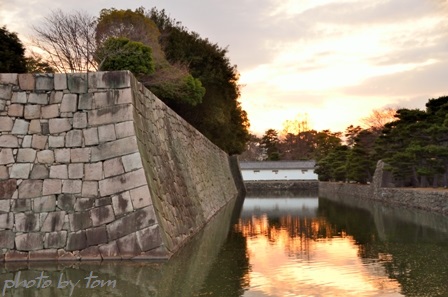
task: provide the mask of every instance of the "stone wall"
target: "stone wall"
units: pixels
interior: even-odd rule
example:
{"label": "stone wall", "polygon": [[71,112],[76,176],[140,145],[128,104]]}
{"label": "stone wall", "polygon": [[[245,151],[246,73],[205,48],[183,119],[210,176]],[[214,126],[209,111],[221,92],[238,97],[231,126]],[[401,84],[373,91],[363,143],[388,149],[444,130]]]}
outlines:
{"label": "stone wall", "polygon": [[[351,197],[381,201],[390,204],[405,207],[416,208],[448,215],[448,190],[444,189],[433,189],[391,188],[390,186],[388,173],[383,171],[384,165],[383,161],[379,161],[374,176],[373,181],[371,185],[365,185],[336,182],[319,182],[319,196],[325,198],[332,197],[336,198]],[[385,173],[388,177],[383,177]]]}
{"label": "stone wall", "polygon": [[169,258],[221,208],[238,193],[230,170],[227,156],[146,89],[128,71],[81,74],[0,74],[0,261],[60,259],[65,260],[136,259]]}

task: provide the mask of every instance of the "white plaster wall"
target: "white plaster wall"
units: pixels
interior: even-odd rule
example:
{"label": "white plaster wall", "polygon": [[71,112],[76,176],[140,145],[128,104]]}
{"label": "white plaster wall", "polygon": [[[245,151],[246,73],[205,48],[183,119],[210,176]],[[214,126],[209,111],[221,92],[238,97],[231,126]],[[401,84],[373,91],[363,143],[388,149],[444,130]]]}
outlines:
{"label": "white plaster wall", "polygon": [[300,169],[283,169],[277,170],[267,169],[263,170],[243,169],[242,172],[243,179],[246,181],[255,180],[317,180],[318,178],[317,174],[315,174],[313,169],[302,170]]}

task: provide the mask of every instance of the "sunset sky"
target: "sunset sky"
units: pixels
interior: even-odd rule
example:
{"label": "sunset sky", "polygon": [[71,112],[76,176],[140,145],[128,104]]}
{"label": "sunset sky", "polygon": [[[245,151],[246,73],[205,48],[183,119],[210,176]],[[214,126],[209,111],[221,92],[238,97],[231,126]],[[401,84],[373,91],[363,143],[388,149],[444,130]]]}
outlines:
{"label": "sunset sky", "polygon": [[180,21],[188,28],[222,47],[228,47],[231,63],[236,64],[241,75],[242,93],[241,102],[249,117],[252,131],[259,134],[270,128],[281,130],[283,121],[307,114],[311,128],[341,131],[351,124],[357,124],[374,109],[389,107],[423,108],[428,99],[448,94],[448,0],[229,0],[225,1],[211,0],[157,0],[137,1],[102,0],[92,1],[9,0],[0,2],[0,26],[6,24],[9,30],[17,32],[25,44],[32,32],[31,25],[38,25],[51,9],[61,9],[67,12],[74,10],[84,10],[96,16],[102,8],[134,9],[138,7],[165,9],[170,16]]}

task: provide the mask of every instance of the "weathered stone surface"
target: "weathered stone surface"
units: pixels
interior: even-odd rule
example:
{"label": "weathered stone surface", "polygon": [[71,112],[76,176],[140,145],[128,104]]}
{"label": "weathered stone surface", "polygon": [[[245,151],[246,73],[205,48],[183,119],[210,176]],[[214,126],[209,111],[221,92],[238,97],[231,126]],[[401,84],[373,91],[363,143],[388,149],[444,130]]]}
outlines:
{"label": "weathered stone surface", "polygon": [[45,179],[49,177],[49,172],[46,166],[41,164],[35,164],[33,167],[33,168],[30,175],[30,179]]}
{"label": "weathered stone surface", "polygon": [[82,185],[82,181],[80,180],[63,180],[62,185],[62,193],[67,193],[72,194],[81,193]]}
{"label": "weathered stone surface", "polygon": [[63,90],[67,89],[67,77],[65,73],[55,73],[54,76],[54,89],[57,90]]}
{"label": "weathered stone surface", "polygon": [[6,199],[4,200],[0,200],[0,213],[2,213],[9,212],[11,208],[10,206],[11,202],[11,200],[10,199]]}
{"label": "weathered stone surface", "polygon": [[98,195],[98,182],[94,181],[83,181],[81,196],[82,194],[82,197],[97,197]]}
{"label": "weathered stone surface", "polygon": [[113,88],[119,89],[123,88],[127,88],[131,86],[131,81],[130,77],[129,72],[121,71],[112,71],[108,72],[89,72],[89,87],[92,88],[102,89]]}
{"label": "weathered stone surface", "polygon": [[68,174],[67,165],[52,165],[54,166],[50,166],[50,173],[49,177],[51,178],[58,179],[68,179]]}
{"label": "weathered stone surface", "polygon": [[67,238],[67,231],[59,231],[61,232],[56,232],[46,233],[45,235],[44,242],[44,246],[46,249],[57,248],[61,248],[65,246]]}
{"label": "weathered stone surface", "polygon": [[98,247],[96,246],[92,246],[80,251],[80,253],[79,254],[81,258],[81,260],[92,261],[94,260],[101,261],[101,255]]}
{"label": "weathered stone surface", "polygon": [[91,148],[73,148],[75,149],[71,149],[70,153],[71,157],[71,162],[77,163],[80,162],[87,163],[85,162],[90,162],[91,154]]}
{"label": "weathered stone surface", "polygon": [[46,148],[47,140],[48,140],[48,136],[40,135],[33,135],[32,138],[32,143],[31,145],[33,148],[42,150]]}
{"label": "weathered stone surface", "polygon": [[103,245],[102,244],[99,248],[101,255],[104,260],[117,260],[121,259],[120,253],[118,249],[118,247],[116,241],[114,241],[107,244]]}
{"label": "weathered stone surface", "polygon": [[13,229],[14,223],[14,214],[12,213],[0,213],[0,230],[5,229]]}
{"label": "weathered stone surface", "polygon": [[0,182],[0,199],[11,199],[12,195],[13,195],[17,187],[17,181],[14,179],[7,179],[9,180],[1,181]]}
{"label": "weathered stone surface", "polygon": [[22,146],[24,148],[30,148],[32,143],[32,135],[25,135],[23,138],[21,147]]}
{"label": "weathered stone surface", "polygon": [[9,85],[2,85],[4,84],[0,85],[0,99],[11,100],[12,94],[12,87]]}
{"label": "weathered stone surface", "polygon": [[23,180],[21,184],[20,184],[18,188],[18,192],[19,198],[33,198],[40,197],[42,194],[43,181],[41,180],[33,180],[29,179],[31,180]]}
{"label": "weathered stone surface", "polygon": [[[93,208],[94,204],[94,199],[90,198],[77,198],[76,201],[74,208],[76,212],[87,210]],[[83,188],[85,183],[85,181],[83,184]],[[89,216],[90,218],[90,215]]]}
{"label": "weathered stone surface", "polygon": [[85,168],[84,170],[85,176],[85,180],[101,180],[103,177],[103,171],[102,162],[96,162],[98,163],[85,164]]}
{"label": "weathered stone surface", "polygon": [[0,132],[8,132],[12,130],[13,124],[13,120],[9,117],[4,116],[0,116]]}
{"label": "weathered stone surface", "polygon": [[79,252],[77,251],[69,252],[63,249],[58,249],[58,261],[64,261],[71,262],[80,260]]}
{"label": "weathered stone surface", "polygon": [[17,250],[22,251],[31,251],[38,250],[43,248],[43,234],[37,233],[25,233],[27,234],[16,235],[15,239],[15,243]]}
{"label": "weathered stone surface", "polygon": [[115,125],[113,124],[108,124],[110,125],[99,126],[98,129],[99,142],[101,143],[111,141],[116,140],[115,127]]}
{"label": "weathered stone surface", "polygon": [[93,108],[93,93],[85,93],[79,95],[79,100],[78,109],[81,110],[89,110]]}
{"label": "weathered stone surface", "polygon": [[77,110],[77,94],[64,94],[62,100],[61,106],[60,107],[60,111],[61,113],[66,112],[76,112]]}
{"label": "weathered stone surface", "polygon": [[95,126],[116,123],[125,121],[129,121],[133,119],[132,107],[131,103],[127,105],[119,105],[88,111],[88,125]]}
{"label": "weathered stone surface", "polygon": [[41,120],[41,134],[45,135],[49,135],[50,134],[49,129],[49,124],[48,120]]}
{"label": "weathered stone surface", "polygon": [[130,193],[131,199],[134,209],[138,209],[152,204],[152,202],[148,186],[144,186],[130,190]]}
{"label": "weathered stone surface", "polygon": [[56,134],[68,131],[72,129],[72,126],[68,118],[57,118],[53,119],[50,119],[49,122],[49,129],[51,134]]}
{"label": "weathered stone surface", "polygon": [[64,222],[65,211],[59,211],[57,212],[50,212],[46,217],[42,225],[41,230],[43,232],[50,232],[61,231],[63,226]]}
{"label": "weathered stone surface", "polygon": [[18,85],[18,74],[16,73],[1,73],[0,76],[0,81],[4,83],[5,84],[9,84]]}
{"label": "weathered stone surface", "polygon": [[0,165],[2,165],[14,163],[14,158],[12,149],[6,148],[0,148]]}
{"label": "weathered stone surface", "polygon": [[40,118],[41,114],[41,106],[39,105],[26,105],[24,111],[24,118],[27,119],[36,119]]}
{"label": "weathered stone surface", "polygon": [[105,206],[108,205],[112,205],[112,201],[111,197],[99,197],[101,198],[96,198],[95,201],[95,207]]}
{"label": "weathered stone surface", "polygon": [[32,163],[35,161],[36,157],[36,150],[29,148],[25,148],[23,149],[19,149],[18,152],[17,158],[17,162],[22,163]]}
{"label": "weathered stone surface", "polygon": [[91,128],[83,130],[84,140],[86,146],[95,145],[99,144],[98,132],[98,128],[94,127],[96,128]]}
{"label": "weathered stone surface", "polygon": [[29,213],[17,213],[13,216],[15,216],[15,225],[16,231],[23,232],[34,232],[39,231],[40,227],[39,214]]}
{"label": "weathered stone surface", "polygon": [[79,129],[86,128],[87,126],[87,113],[83,112],[78,112],[74,114],[73,121],[73,127]]}
{"label": "weathered stone surface", "polygon": [[49,148],[57,148],[64,147],[65,145],[65,137],[63,136],[49,136]]}
{"label": "weathered stone surface", "polygon": [[108,223],[112,222],[115,218],[112,206],[108,205],[99,207],[90,210],[90,216],[92,220],[92,224],[93,226],[97,226]]}
{"label": "weathered stone surface", "polygon": [[12,207],[11,211],[14,212],[19,212],[30,211],[31,209],[31,204],[30,200],[32,199],[13,199],[12,202]]}
{"label": "weathered stone surface", "polygon": [[30,121],[29,129],[28,130],[28,134],[35,134],[42,133],[41,122],[39,119],[34,119]]}
{"label": "weathered stone surface", "polygon": [[66,133],[66,147],[80,147],[82,144],[82,131],[80,130],[72,130]]}
{"label": "weathered stone surface", "polygon": [[119,249],[121,257],[124,259],[129,259],[139,254],[141,251],[140,247],[137,241],[137,238],[136,233],[133,233],[128,235],[117,240],[118,249]]}
{"label": "weathered stone surface", "polygon": [[57,259],[58,257],[58,253],[57,249],[45,249],[43,250],[30,251],[29,254],[29,259],[30,263],[32,260],[33,262],[38,261],[53,261]]}
{"label": "weathered stone surface", "polygon": [[104,161],[103,165],[104,169],[104,175],[106,178],[109,177],[119,175],[124,173],[124,170],[123,165],[121,161],[121,158],[113,158],[115,159],[111,159]]}
{"label": "weathered stone surface", "polygon": [[47,119],[55,118],[59,116],[59,108],[58,104],[50,104],[52,105],[42,106],[41,111],[42,118]]}
{"label": "weathered stone surface", "polygon": [[133,208],[130,195],[128,191],[112,196],[112,203],[115,215],[117,216],[121,216],[123,214],[133,211]]}
{"label": "weathered stone surface", "polygon": [[59,208],[68,212],[70,212],[74,210],[74,206],[76,201],[76,197],[74,195],[68,194],[62,194],[57,196],[57,205]]}
{"label": "weathered stone surface", "polygon": [[39,74],[35,76],[36,82],[36,90],[45,91],[53,90],[54,86],[53,74]]}
{"label": "weathered stone surface", "polygon": [[45,150],[37,152],[37,159],[39,163],[44,164],[52,164],[54,161],[54,154],[52,150]]}
{"label": "weathered stone surface", "polygon": [[108,242],[106,226],[104,225],[95,228],[91,228],[86,230],[87,241],[87,245],[89,246],[102,244]]}
{"label": "weathered stone surface", "polygon": [[0,147],[5,148],[16,148],[19,146],[17,137],[13,135],[0,135]]}
{"label": "weathered stone surface", "polygon": [[38,104],[43,105],[47,105],[49,102],[49,97],[47,93],[30,93],[28,97],[28,103]]}
{"label": "weathered stone surface", "polygon": [[154,211],[152,207],[147,207],[129,214],[107,225],[108,236],[109,240],[114,240],[124,236],[155,224],[155,215]]}
{"label": "weathered stone surface", "polygon": [[87,93],[88,87],[87,73],[77,73],[73,74],[67,74],[68,88],[69,89],[71,93]]}
{"label": "weathered stone surface", "polygon": [[70,233],[69,232],[68,237],[66,249],[68,251],[81,250],[87,247],[87,243],[85,231],[81,229],[81,231]]}
{"label": "weathered stone surface", "polygon": [[90,212],[89,211],[86,211],[82,212],[78,212],[70,214],[69,213],[70,231],[77,231],[86,229],[92,226],[92,220],[90,216]]}
{"label": "weathered stone surface", "polygon": [[14,244],[15,234],[13,231],[9,230],[0,230],[0,248],[5,248],[10,249],[14,248]]}
{"label": "weathered stone surface", "polygon": [[159,246],[163,243],[161,238],[160,229],[158,225],[156,225],[140,230],[136,232],[137,237],[137,241],[141,250],[143,251],[147,251],[155,248]]}
{"label": "weathered stone surface", "polygon": [[142,185],[146,185],[146,178],[143,169],[138,170],[134,171],[118,176],[106,179],[99,181],[99,187],[100,195],[104,197],[110,195],[142,186]]}
{"label": "weathered stone surface", "polygon": [[14,92],[11,101],[11,103],[15,103],[26,104],[28,96],[26,92]]}
{"label": "weathered stone surface", "polygon": [[55,152],[55,158],[56,162],[61,163],[69,163],[70,161],[71,154],[71,150],[69,149],[56,149]]}
{"label": "weathered stone surface", "polygon": [[63,91],[55,91],[57,92],[52,92],[50,98],[50,104],[58,104],[62,102],[62,100],[64,93]]}
{"label": "weathered stone surface", "polygon": [[43,182],[43,189],[42,194],[45,195],[61,194],[62,192],[62,180],[60,179],[45,179]]}
{"label": "weathered stone surface", "polygon": [[24,179],[28,179],[32,166],[32,164],[28,163],[16,163],[11,167],[10,174],[9,174],[11,178]]}
{"label": "weathered stone surface", "polygon": [[[36,198],[33,199],[32,206],[33,211],[37,213],[44,212],[51,212],[55,211],[56,207],[56,198],[53,194],[49,196],[45,196]],[[44,186],[45,187],[45,183],[44,182]],[[45,189],[44,187],[44,191],[45,191]]]}
{"label": "weathered stone surface", "polygon": [[19,262],[28,261],[28,252],[22,252],[15,250],[9,250],[5,255],[5,261],[8,262]]}
{"label": "weathered stone surface", "polygon": [[8,170],[6,166],[0,165],[0,180],[9,179],[9,175]]}
{"label": "weathered stone surface", "polygon": [[128,155],[122,157],[122,161],[124,168],[126,172],[132,171],[143,167],[142,165],[140,153],[136,153]]}
{"label": "weathered stone surface", "polygon": [[29,122],[25,120],[17,119],[14,121],[14,125],[11,134],[15,134],[24,135],[28,133]]}
{"label": "weathered stone surface", "polygon": [[123,138],[118,140],[105,143],[92,148],[92,162],[94,162],[108,159],[121,156],[132,153],[137,152],[138,150],[137,142],[135,137],[129,137]]}
{"label": "weathered stone surface", "polygon": [[24,105],[20,104],[11,104],[8,109],[8,116],[15,117],[23,117],[24,107]]}
{"label": "weathered stone surface", "polygon": [[80,163],[77,163],[73,164],[69,164],[68,171],[68,178],[73,179],[79,179],[83,178],[84,174],[83,172],[84,168],[84,165]]}
{"label": "weathered stone surface", "polygon": [[18,78],[20,89],[30,91],[34,90],[35,86],[35,79],[33,75],[33,74],[28,73],[26,74],[20,74],[19,73]]}

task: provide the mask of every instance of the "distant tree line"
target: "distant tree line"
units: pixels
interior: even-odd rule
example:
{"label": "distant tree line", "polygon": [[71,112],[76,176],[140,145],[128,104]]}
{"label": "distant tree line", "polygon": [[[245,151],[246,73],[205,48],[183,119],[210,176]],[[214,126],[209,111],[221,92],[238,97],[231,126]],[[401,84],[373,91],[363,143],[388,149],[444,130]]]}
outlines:
{"label": "distant tree line", "polygon": [[169,17],[164,10],[138,8],[134,11],[133,10],[102,9],[98,18],[83,12],[65,13],[60,10],[53,11],[40,26],[33,26],[34,33],[33,44],[44,54],[25,57],[25,49],[15,33],[10,33],[4,26],[0,31],[0,72],[75,72],[121,70],[130,70],[147,87],[156,95],[214,143],[230,154],[237,154],[243,152],[249,137],[249,121],[238,100],[240,96],[239,75],[236,66],[231,64],[227,54],[227,50],[190,31],[179,22]]}
{"label": "distant tree line", "polygon": [[278,131],[271,129],[267,130],[261,138],[252,135],[248,144],[248,148],[242,156],[242,160],[300,160],[315,159],[317,163],[316,173],[321,181],[336,181],[366,183],[371,182],[378,159],[383,161],[387,164],[386,169],[393,172],[395,186],[429,187],[448,186],[448,96],[443,96],[436,99],[430,99],[426,104],[426,110],[412,109],[390,109],[376,110],[364,121],[368,128],[350,125],[344,133],[338,132],[308,130],[295,133],[285,133],[280,137]]}

